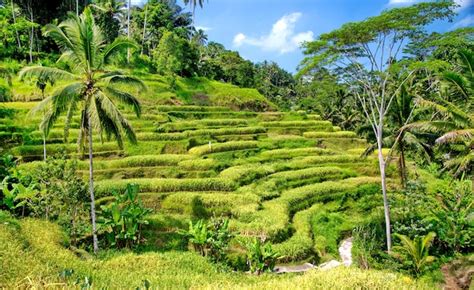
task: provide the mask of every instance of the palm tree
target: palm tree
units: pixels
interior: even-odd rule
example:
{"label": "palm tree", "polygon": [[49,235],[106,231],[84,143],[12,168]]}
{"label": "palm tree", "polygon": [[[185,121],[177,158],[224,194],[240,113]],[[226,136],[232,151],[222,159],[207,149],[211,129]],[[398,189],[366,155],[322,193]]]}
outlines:
{"label": "palm tree", "polygon": [[194,34],[192,37],[192,41],[200,46],[204,46],[207,43],[208,37],[203,29],[198,29]]}
{"label": "palm tree", "polygon": [[125,2],[122,0],[102,0],[95,4],[91,4],[90,6],[97,10],[96,20],[106,37],[106,39],[110,44],[119,35],[120,23],[124,14]]}
{"label": "palm tree", "polygon": [[430,232],[426,236],[420,237],[422,236],[415,237],[413,241],[409,237],[399,234],[394,235],[400,239],[401,245],[399,246],[395,246],[394,249],[397,252],[405,256],[405,259],[409,260],[413,264],[414,271],[417,276],[422,273],[423,270],[426,265],[434,261],[434,257],[429,255],[429,250],[434,239],[437,234]]}
{"label": "palm tree", "polygon": [[195,15],[195,10],[198,5],[202,8],[203,8],[204,0],[184,0],[184,4],[187,5],[189,4],[192,8],[193,21],[192,21],[194,25]]}
{"label": "palm tree", "polygon": [[51,96],[43,100],[34,110],[48,109],[41,123],[41,127],[47,134],[60,115],[66,112],[65,137],[67,141],[69,125],[75,112],[80,108],[80,131],[78,141],[80,151],[84,148],[86,139],[88,139],[89,167],[89,184],[90,188],[92,232],[94,252],[98,252],[93,175],[93,131],[96,130],[100,136],[114,137],[122,149],[123,145],[122,133],[132,142],[136,142],[136,137],[131,125],[118,109],[114,101],[118,101],[132,107],[138,117],[141,111],[139,101],[132,95],[117,88],[117,84],[128,84],[145,90],[144,84],[139,80],[116,71],[107,71],[105,66],[113,56],[135,44],[125,39],[119,39],[106,46],[102,31],[95,23],[90,8],[86,8],[81,16],[70,13],[69,18],[57,26],[49,23],[45,28],[45,35],[53,38],[63,52],[59,60],[68,62],[73,69],[69,71],[51,67],[35,66],[25,67],[20,73],[21,78],[34,76],[38,78],[47,76],[57,81],[61,80],[67,83],[64,87],[60,88]]}
{"label": "palm tree", "polygon": [[467,50],[460,50],[458,53],[458,61],[454,70],[446,71],[440,75],[441,84],[440,97],[430,100],[419,98],[417,102],[419,106],[434,111],[432,120],[417,122],[407,125],[408,128],[418,128],[423,131],[436,133],[439,137],[436,139],[435,143],[441,151],[447,152],[447,154],[443,154],[445,168],[451,171],[454,176],[461,176],[463,172],[471,173],[474,160],[474,116],[472,112],[474,95],[474,52]]}

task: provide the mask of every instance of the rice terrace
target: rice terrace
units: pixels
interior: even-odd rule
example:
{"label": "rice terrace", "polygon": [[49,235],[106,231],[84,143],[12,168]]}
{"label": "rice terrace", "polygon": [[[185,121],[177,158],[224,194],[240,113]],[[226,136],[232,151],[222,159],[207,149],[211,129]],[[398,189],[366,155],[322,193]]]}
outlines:
{"label": "rice terrace", "polygon": [[473,0],[445,1],[386,0],[374,5],[350,0],[332,1],[126,0],[0,0],[0,289],[472,289],[474,232],[473,190],[474,132],[474,31],[472,19]]}

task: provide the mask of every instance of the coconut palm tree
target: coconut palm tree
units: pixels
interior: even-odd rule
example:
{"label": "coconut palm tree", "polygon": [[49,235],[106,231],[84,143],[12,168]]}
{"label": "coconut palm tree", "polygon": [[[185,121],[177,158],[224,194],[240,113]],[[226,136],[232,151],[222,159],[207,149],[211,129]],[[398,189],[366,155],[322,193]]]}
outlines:
{"label": "coconut palm tree", "polygon": [[474,161],[474,116],[473,111],[474,89],[474,53],[469,50],[460,50],[458,53],[458,61],[453,70],[443,72],[439,77],[441,81],[440,95],[433,100],[419,98],[417,102],[420,107],[434,111],[432,120],[417,122],[407,125],[407,128],[417,128],[426,132],[436,133],[439,137],[436,139],[435,143],[442,153],[447,153],[442,156],[445,168],[451,171],[454,176],[461,176],[463,172],[471,173]]}
{"label": "coconut palm tree", "polygon": [[98,13],[95,13],[96,17],[96,21],[103,31],[107,40],[110,44],[119,35],[120,27],[120,23],[124,15],[125,3],[123,0],[102,0],[90,5]]}
{"label": "coconut palm tree", "polygon": [[46,76],[57,81],[61,80],[68,83],[56,90],[54,94],[43,100],[34,110],[36,111],[46,109],[47,111],[40,125],[46,135],[62,113],[66,113],[65,138],[67,140],[69,125],[75,112],[80,111],[80,131],[78,139],[79,149],[84,149],[86,139],[88,140],[89,170],[89,184],[90,188],[92,232],[94,253],[98,252],[93,174],[93,130],[101,136],[112,137],[117,141],[119,146],[123,146],[122,133],[132,142],[136,142],[136,137],[131,125],[118,109],[115,103],[117,101],[130,106],[139,117],[141,111],[139,101],[132,95],[121,90],[117,85],[122,84],[139,88],[145,89],[144,84],[139,80],[116,71],[107,71],[106,65],[113,56],[135,45],[126,39],[117,39],[112,44],[106,45],[102,31],[95,23],[90,8],[86,8],[81,16],[70,13],[69,18],[57,26],[49,23],[45,28],[45,35],[55,40],[62,52],[59,60],[68,63],[73,70],[67,71],[58,68],[38,66],[32,66],[21,69],[20,78],[34,77],[41,78]]}
{"label": "coconut palm tree", "polygon": [[195,43],[200,46],[204,46],[207,43],[208,37],[203,29],[198,29],[193,33],[192,40]]}
{"label": "coconut palm tree", "polygon": [[192,21],[194,26],[195,14],[195,10],[198,5],[202,8],[204,4],[204,0],[184,0],[184,4],[187,5],[189,4],[191,6],[192,10],[192,13],[193,19]]}

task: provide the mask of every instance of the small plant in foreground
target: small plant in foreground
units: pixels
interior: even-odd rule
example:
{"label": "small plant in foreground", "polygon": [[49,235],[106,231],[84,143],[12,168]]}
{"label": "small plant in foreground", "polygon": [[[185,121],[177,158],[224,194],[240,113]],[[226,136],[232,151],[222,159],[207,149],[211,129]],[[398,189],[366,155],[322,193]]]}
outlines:
{"label": "small plant in foreground", "polygon": [[195,250],[199,252],[202,256],[206,256],[217,262],[223,261],[226,255],[229,243],[233,236],[229,229],[229,219],[213,218],[208,223],[204,220],[200,220],[195,223],[190,221],[188,231],[182,231],[179,233],[186,237],[193,246]]}
{"label": "small plant in foreground", "polygon": [[274,251],[270,243],[263,243],[259,238],[255,238],[251,243],[247,244],[247,262],[249,266],[252,273],[259,275],[264,272],[270,272],[274,269],[276,262],[279,258],[279,254]]}
{"label": "small plant in foreground", "polygon": [[116,192],[113,193],[113,200],[108,204],[100,207],[102,211],[99,221],[105,230],[109,242],[119,248],[126,247],[130,248],[133,245],[140,243],[142,226],[148,224],[148,221],[144,218],[152,211],[144,207],[138,197],[138,186],[133,184],[128,184],[123,195]]}
{"label": "small plant in foreground", "polygon": [[411,268],[416,277],[422,274],[428,264],[432,263],[435,259],[435,257],[429,255],[429,250],[431,246],[432,242],[436,235],[435,233],[431,232],[424,236],[420,236],[416,237],[412,240],[406,236],[398,234],[394,235],[400,239],[401,245],[396,246],[394,247],[395,255],[399,254],[402,256],[398,256],[405,262],[405,264]]}

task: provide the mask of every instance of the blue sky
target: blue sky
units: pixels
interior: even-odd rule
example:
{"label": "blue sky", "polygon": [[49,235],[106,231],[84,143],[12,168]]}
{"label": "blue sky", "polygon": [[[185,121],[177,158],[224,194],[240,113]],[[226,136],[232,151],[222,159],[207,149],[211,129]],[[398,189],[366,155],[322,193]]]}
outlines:
{"label": "blue sky", "polygon": [[[208,35],[210,40],[224,44],[226,48],[239,51],[242,57],[255,62],[271,59],[290,72],[295,72],[297,66],[303,57],[299,46],[302,41],[312,40],[322,33],[328,32],[339,27],[345,22],[362,20],[367,17],[379,14],[384,9],[415,3],[418,0],[207,0],[203,9],[196,8],[195,25],[204,29]],[[439,23],[433,26],[438,31],[445,31],[457,27],[474,25],[474,0],[456,0],[460,5],[459,14],[453,23]],[[147,0],[134,0],[141,3]]]}

